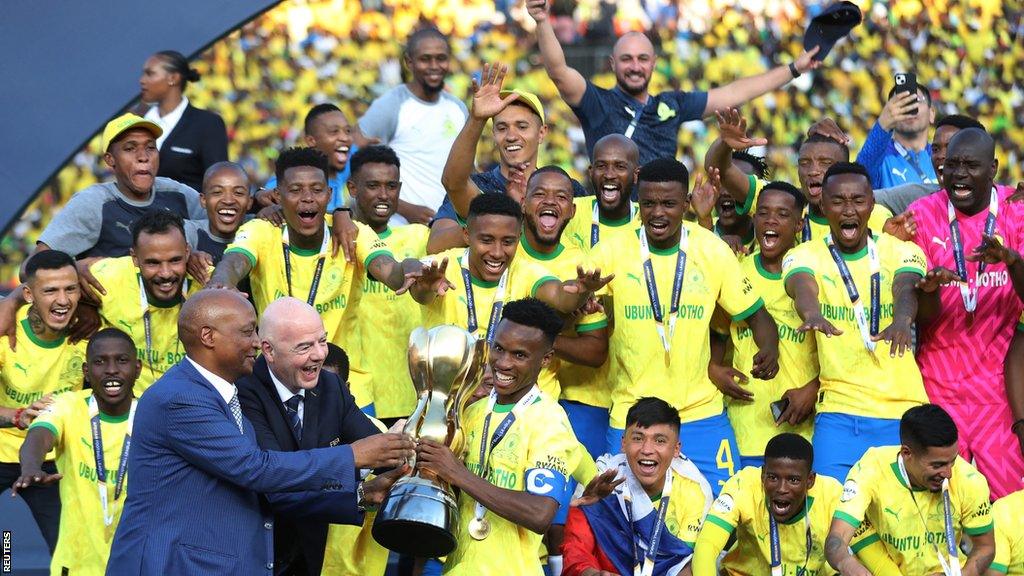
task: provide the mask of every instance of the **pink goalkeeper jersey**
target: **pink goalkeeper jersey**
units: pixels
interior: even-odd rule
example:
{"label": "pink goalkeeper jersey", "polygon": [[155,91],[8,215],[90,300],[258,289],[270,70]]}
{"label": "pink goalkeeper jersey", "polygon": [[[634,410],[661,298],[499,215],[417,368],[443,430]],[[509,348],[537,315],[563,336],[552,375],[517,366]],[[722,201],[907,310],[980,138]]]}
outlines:
{"label": "pink goalkeeper jersey", "polygon": [[[977,282],[977,307],[970,323],[958,285],[948,285],[940,287],[941,315],[920,333],[917,358],[927,394],[932,401],[942,405],[967,403],[976,404],[1005,404],[1003,365],[1010,341],[1024,305],[1015,293],[1006,265],[987,265],[984,275]],[[916,243],[924,250],[929,269],[940,266],[956,271],[948,214],[948,194],[944,189],[913,202],[910,207],[917,223]],[[1013,187],[997,186],[999,202],[995,233],[1005,245],[1019,252],[1024,248],[1024,203],[1009,203],[1005,200],[1014,192]],[[972,216],[956,212],[966,257],[980,244],[989,209]],[[967,261],[968,276],[973,279],[979,263]]]}

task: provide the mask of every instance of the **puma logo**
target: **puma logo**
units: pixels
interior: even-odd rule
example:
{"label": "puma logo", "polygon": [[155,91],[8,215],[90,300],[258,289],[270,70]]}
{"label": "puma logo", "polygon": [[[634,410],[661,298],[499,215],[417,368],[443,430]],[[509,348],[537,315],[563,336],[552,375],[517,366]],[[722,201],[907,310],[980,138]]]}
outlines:
{"label": "puma logo", "polygon": [[119,227],[124,229],[127,233],[131,234],[131,230],[129,226],[126,224],[120,221],[115,221],[114,224],[115,227]]}
{"label": "puma logo", "polygon": [[132,325],[127,322],[123,320],[119,320],[116,322],[120,325],[124,326],[129,333],[129,334],[133,334]]}
{"label": "puma logo", "polygon": [[27,368],[26,368],[19,363],[14,363],[14,367],[19,370],[22,371],[23,375],[27,378]]}
{"label": "puma logo", "polygon": [[898,512],[894,511],[890,508],[888,507],[884,507],[884,512],[889,514],[892,515],[897,522],[899,521],[899,516]]}
{"label": "puma logo", "polygon": [[463,304],[463,305],[468,307],[468,303],[464,297],[462,296],[458,296],[457,300]]}
{"label": "puma logo", "polygon": [[892,168],[891,171],[894,175],[899,176],[903,182],[906,182],[907,180],[906,174],[908,169],[906,168],[905,168],[901,171],[895,168]]}
{"label": "puma logo", "polygon": [[631,279],[637,282],[638,285],[642,285],[642,278],[632,273],[628,273],[626,274],[627,278]]}
{"label": "puma logo", "polygon": [[831,276],[822,274],[822,279],[830,284],[834,287],[836,287],[836,283],[834,279]]}
{"label": "puma logo", "polygon": [[939,237],[933,236],[931,240],[933,244],[934,243],[940,245],[945,250],[947,249],[947,245],[946,241],[938,238]]}

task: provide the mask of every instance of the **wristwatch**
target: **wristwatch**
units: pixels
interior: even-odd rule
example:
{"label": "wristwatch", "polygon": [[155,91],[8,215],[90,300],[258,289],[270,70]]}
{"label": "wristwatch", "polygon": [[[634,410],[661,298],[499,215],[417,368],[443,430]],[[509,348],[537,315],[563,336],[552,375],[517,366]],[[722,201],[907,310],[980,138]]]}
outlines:
{"label": "wristwatch", "polygon": [[371,512],[376,510],[376,505],[373,504],[366,501],[364,494],[364,481],[360,481],[356,488],[357,508],[360,512]]}
{"label": "wristwatch", "polygon": [[795,79],[802,75],[801,74],[801,73],[797,68],[794,62],[790,62],[788,66],[790,72],[793,78]]}

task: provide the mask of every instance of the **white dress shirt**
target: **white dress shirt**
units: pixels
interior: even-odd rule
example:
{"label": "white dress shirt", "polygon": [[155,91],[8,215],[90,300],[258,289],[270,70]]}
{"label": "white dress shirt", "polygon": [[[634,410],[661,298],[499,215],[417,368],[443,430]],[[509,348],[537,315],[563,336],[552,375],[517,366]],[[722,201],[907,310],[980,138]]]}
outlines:
{"label": "white dress shirt", "polygon": [[156,139],[156,145],[159,150],[168,136],[180,120],[189,103],[188,97],[182,96],[182,100],[179,105],[165,116],[160,115],[159,105],[152,106],[146,113],[144,118],[153,122],[160,126],[163,131],[161,136]]}
{"label": "white dress shirt", "polygon": [[[290,390],[278,379],[268,364],[268,371],[279,395],[282,404],[283,404],[297,393]],[[297,394],[303,397],[303,401],[299,403],[297,411],[298,417],[300,422],[304,422],[304,411],[305,389],[300,389]]]}
{"label": "white dress shirt", "polygon": [[230,404],[231,399],[236,393],[236,386],[206,369],[202,366],[186,355],[186,359],[190,362],[205,379],[211,383],[227,404]]}

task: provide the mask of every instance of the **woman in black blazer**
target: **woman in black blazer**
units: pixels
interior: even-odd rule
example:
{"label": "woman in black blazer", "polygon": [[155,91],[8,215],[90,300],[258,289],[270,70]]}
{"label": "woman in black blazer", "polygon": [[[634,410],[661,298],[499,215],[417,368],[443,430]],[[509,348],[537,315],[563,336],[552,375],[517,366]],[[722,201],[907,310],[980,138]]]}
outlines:
{"label": "woman in black blazer", "polygon": [[170,178],[200,191],[205,170],[214,163],[227,160],[227,136],[224,120],[215,113],[197,108],[190,104],[184,94],[187,84],[200,80],[200,74],[190,66],[182,54],[175,51],[161,51],[147,59],[140,81],[142,103],[151,106],[144,116],[165,128],[163,140],[158,142],[160,154],[158,176]]}

